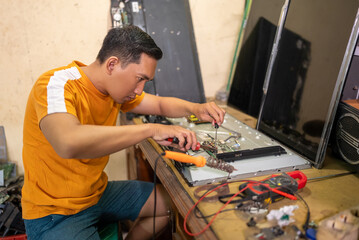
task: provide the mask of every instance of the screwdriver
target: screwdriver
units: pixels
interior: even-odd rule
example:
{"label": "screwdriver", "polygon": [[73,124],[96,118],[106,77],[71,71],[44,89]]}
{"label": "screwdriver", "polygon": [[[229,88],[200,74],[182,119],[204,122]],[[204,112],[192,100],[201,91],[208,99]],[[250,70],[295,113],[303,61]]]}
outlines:
{"label": "screwdriver", "polygon": [[218,151],[217,144],[217,133],[219,126],[215,121],[215,125],[214,126],[216,130],[215,131],[215,153],[216,155]]}

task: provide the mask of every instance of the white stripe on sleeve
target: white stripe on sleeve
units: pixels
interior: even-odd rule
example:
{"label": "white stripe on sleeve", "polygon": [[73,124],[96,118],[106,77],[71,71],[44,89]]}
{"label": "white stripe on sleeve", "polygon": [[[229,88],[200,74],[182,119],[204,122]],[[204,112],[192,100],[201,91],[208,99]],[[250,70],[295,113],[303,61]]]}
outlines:
{"label": "white stripe on sleeve", "polygon": [[81,78],[81,74],[80,73],[76,67],[71,67],[71,68],[58,71],[55,72],[53,76],[50,77],[50,80],[47,87],[47,98],[48,108],[47,110],[48,114],[54,113],[57,112],[67,112],[65,102],[64,91],[64,87],[67,81],[70,80],[75,80]]}

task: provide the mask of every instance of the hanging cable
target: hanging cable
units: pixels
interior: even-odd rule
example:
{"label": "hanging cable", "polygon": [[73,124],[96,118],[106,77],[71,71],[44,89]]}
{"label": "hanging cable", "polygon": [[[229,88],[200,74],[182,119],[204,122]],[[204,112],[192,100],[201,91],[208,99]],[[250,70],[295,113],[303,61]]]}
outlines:
{"label": "hanging cable", "polygon": [[156,170],[158,161],[161,157],[162,160],[162,157],[160,153],[159,156],[156,158],[154,168],[154,185],[153,189],[154,193],[154,204],[153,221],[153,234],[152,239],[155,240],[155,234],[156,236],[155,227],[156,210],[157,201],[157,197],[156,184],[157,179],[156,174]]}

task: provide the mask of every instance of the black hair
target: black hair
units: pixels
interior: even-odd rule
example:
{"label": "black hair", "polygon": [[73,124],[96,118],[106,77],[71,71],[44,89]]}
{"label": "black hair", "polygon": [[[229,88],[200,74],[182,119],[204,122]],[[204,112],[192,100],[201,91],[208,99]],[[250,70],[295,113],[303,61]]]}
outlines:
{"label": "black hair", "polygon": [[109,57],[114,56],[118,57],[121,62],[121,67],[125,68],[129,63],[139,63],[142,52],[153,58],[157,60],[161,59],[163,54],[161,49],[157,46],[153,39],[145,32],[136,26],[127,26],[122,28],[114,28],[109,31],[104,39],[103,44],[96,58],[101,64],[105,62]]}

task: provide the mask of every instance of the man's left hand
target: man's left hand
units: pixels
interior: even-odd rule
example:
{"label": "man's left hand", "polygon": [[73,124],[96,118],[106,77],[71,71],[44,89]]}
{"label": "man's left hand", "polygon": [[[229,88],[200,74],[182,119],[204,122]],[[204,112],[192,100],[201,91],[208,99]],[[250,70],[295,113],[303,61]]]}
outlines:
{"label": "man's left hand", "polygon": [[200,104],[196,105],[195,110],[194,108],[193,113],[199,120],[204,121],[212,122],[213,126],[216,122],[219,126],[220,125],[222,124],[224,120],[224,116],[226,113],[226,111],[217,105],[213,102],[209,102],[209,103]]}

